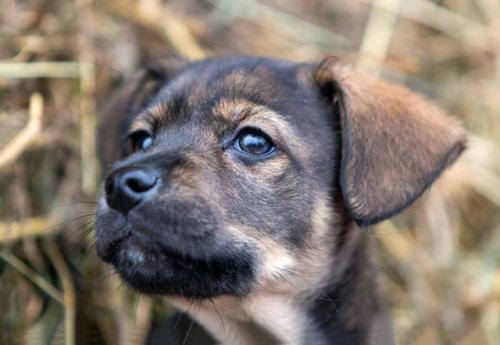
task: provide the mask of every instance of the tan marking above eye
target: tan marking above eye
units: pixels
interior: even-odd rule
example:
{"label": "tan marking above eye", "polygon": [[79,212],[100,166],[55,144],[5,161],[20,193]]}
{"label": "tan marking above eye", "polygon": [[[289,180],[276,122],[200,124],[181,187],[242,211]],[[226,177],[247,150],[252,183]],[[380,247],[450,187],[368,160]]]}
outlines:
{"label": "tan marking above eye", "polygon": [[169,112],[167,106],[163,103],[156,103],[144,110],[136,116],[129,128],[129,134],[138,130],[146,130],[150,132],[154,132],[158,126],[163,125],[169,118]]}
{"label": "tan marking above eye", "polygon": [[213,114],[217,117],[221,117],[226,120],[234,121],[253,112],[253,108],[258,105],[243,99],[221,99],[212,109]]}
{"label": "tan marking above eye", "polygon": [[151,131],[150,126],[141,121],[142,122],[135,122],[131,124],[128,131],[128,135],[140,131]]}
{"label": "tan marking above eye", "polygon": [[264,106],[255,106],[254,111],[251,115],[247,116],[240,121],[240,127],[250,126],[250,127],[254,126],[263,129],[274,141],[278,140],[282,142],[290,141],[296,137],[287,121],[280,115],[274,111]]}
{"label": "tan marking above eye", "polygon": [[150,117],[157,123],[162,124],[166,123],[170,117],[170,113],[168,108],[166,104],[162,103],[157,103],[153,105],[147,110],[147,111]]}
{"label": "tan marking above eye", "polygon": [[260,128],[274,140],[285,141],[284,139],[295,137],[292,129],[283,116],[271,109],[263,105],[257,104],[244,99],[222,99],[212,109],[212,113],[217,117],[221,117],[225,120],[235,123],[241,128],[246,126]]}

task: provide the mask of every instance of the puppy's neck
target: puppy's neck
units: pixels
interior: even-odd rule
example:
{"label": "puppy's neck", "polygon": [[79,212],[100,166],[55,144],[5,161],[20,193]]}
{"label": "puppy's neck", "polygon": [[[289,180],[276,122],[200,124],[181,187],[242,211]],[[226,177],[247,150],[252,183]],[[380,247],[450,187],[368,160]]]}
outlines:
{"label": "puppy's neck", "polygon": [[392,326],[382,307],[378,297],[375,266],[370,256],[371,241],[369,235],[358,229],[346,229],[343,239],[339,239],[335,262],[321,284],[315,287],[312,293],[293,295],[264,292],[243,298],[221,297],[208,301],[194,302],[177,299],[169,300],[180,309],[185,311],[202,325],[223,345],[239,344],[244,345],[289,345],[364,344],[375,345],[392,343]]}
{"label": "puppy's neck", "polygon": [[[272,294],[262,295],[251,297],[240,300],[230,297],[219,298],[213,302],[201,302],[193,304],[187,311],[191,316],[208,330],[221,345],[275,345],[280,344],[294,345],[303,344],[302,338],[307,326],[307,314],[288,296],[276,295]],[[174,304],[184,310],[184,306],[175,301]]]}

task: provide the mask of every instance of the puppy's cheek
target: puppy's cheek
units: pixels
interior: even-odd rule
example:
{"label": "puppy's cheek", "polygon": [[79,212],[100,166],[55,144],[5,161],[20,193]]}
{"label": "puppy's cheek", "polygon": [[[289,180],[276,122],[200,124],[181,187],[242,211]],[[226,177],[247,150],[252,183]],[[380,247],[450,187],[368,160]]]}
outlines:
{"label": "puppy's cheek", "polygon": [[116,245],[118,242],[129,234],[130,230],[125,217],[113,209],[107,206],[105,201],[101,200],[96,211],[95,229],[96,243],[96,249],[97,253],[104,261],[109,262],[116,254]]}
{"label": "puppy's cheek", "polygon": [[289,271],[294,269],[295,261],[292,254],[276,241],[271,239],[258,229],[250,226],[233,223],[225,227],[225,233],[228,238],[236,239],[240,247],[252,248],[252,252],[255,258],[254,264],[255,278],[255,284],[252,290],[258,290],[276,287],[284,281]]}
{"label": "puppy's cheek", "polygon": [[332,264],[331,256],[334,249],[335,241],[331,227],[333,223],[328,198],[324,195],[318,195],[314,204],[310,221],[311,226],[306,237],[307,247],[297,248],[290,244],[284,245],[284,243],[262,235],[262,231],[241,225],[232,227],[233,232],[239,232],[240,238],[246,238],[246,242],[255,249],[257,254],[256,273],[256,283],[253,287],[253,292],[258,294],[260,292],[266,293],[271,291],[276,293],[295,294],[302,292],[312,291],[325,280]]}
{"label": "puppy's cheek", "polygon": [[258,267],[260,288],[270,291],[283,292],[289,292],[292,287],[290,284],[290,277],[292,272],[294,272],[297,265],[297,261],[293,254],[278,244],[272,241],[264,241],[259,245],[260,249],[260,263]]}

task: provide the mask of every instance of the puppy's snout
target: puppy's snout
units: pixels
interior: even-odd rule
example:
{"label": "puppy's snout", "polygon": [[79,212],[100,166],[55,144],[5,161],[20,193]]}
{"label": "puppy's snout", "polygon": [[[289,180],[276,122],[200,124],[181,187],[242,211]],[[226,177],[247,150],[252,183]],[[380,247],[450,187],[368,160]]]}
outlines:
{"label": "puppy's snout", "polygon": [[105,188],[106,198],[108,205],[124,214],[126,214],[142,201],[155,194],[159,183],[159,176],[154,170],[142,168],[123,168],[114,172],[108,176],[105,182]]}

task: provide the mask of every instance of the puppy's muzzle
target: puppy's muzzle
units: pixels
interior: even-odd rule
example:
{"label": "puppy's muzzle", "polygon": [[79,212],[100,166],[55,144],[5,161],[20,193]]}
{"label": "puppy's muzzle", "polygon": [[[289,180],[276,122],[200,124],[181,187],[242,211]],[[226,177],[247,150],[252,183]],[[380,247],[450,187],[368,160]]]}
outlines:
{"label": "puppy's muzzle", "polygon": [[157,193],[160,182],[159,175],[155,170],[145,168],[127,167],[116,170],[107,177],[105,183],[105,189],[106,199],[109,206],[125,215],[132,209],[143,201],[152,197]]}

